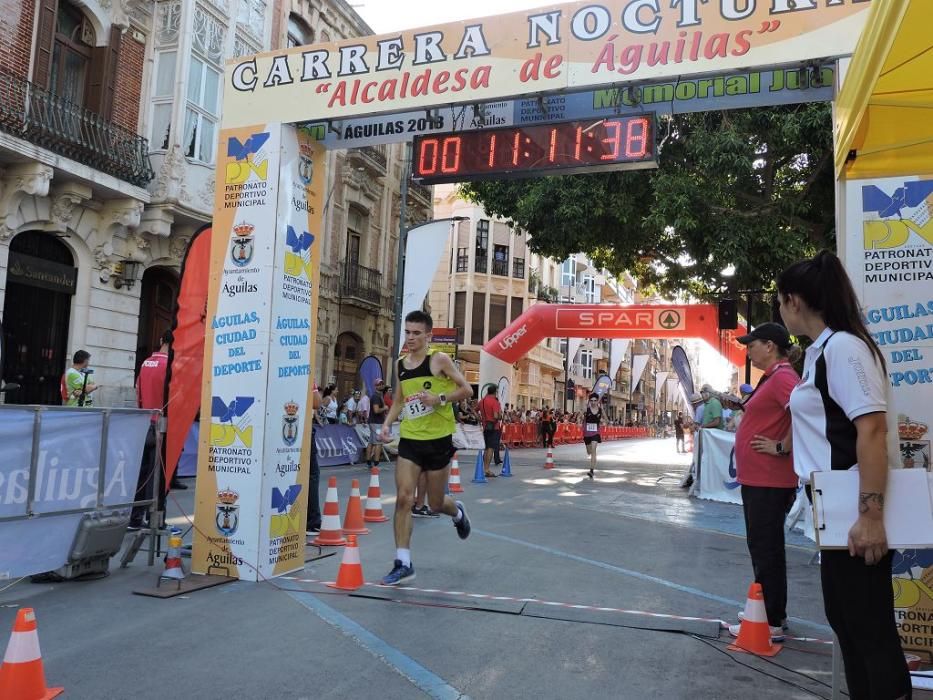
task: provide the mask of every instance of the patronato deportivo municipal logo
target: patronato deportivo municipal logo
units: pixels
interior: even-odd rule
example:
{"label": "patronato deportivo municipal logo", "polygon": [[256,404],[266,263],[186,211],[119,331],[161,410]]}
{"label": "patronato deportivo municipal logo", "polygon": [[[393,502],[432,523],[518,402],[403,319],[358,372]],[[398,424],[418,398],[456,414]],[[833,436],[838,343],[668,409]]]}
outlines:
{"label": "patronato deportivo municipal logo", "polygon": [[313,159],[313,150],[310,144],[304,143],[299,144],[298,175],[300,181],[306,187],[310,185],[313,179],[314,166]]}
{"label": "patronato deportivo municipal logo", "polygon": [[314,235],[306,231],[299,234],[290,224],[286,231],[285,269],[286,274],[296,278],[304,276],[310,283],[312,279],[311,258],[311,247],[314,241]]}
{"label": "patronato deportivo municipal logo", "polygon": [[212,396],[211,425],[210,444],[217,447],[230,447],[237,445],[248,448],[252,448],[253,431],[252,420],[248,413],[249,408],[255,403],[255,398],[250,396],[238,396],[229,402],[218,396]]}
{"label": "patronato deportivo municipal logo", "polygon": [[294,484],[281,491],[277,486],[272,489],[271,506],[273,513],[270,519],[270,537],[281,537],[287,534],[299,532],[300,524],[298,520],[299,510],[294,507],[302,490],[302,484]]}
{"label": "patronato deportivo municipal logo", "polygon": [[239,506],[237,503],[240,494],[228,488],[217,493],[218,502],[216,505],[215,524],[218,532],[222,535],[228,537],[234,534],[238,528],[239,520]]}
{"label": "patronato deportivo municipal logo", "polygon": [[282,439],[285,445],[290,446],[294,445],[298,436],[299,404],[293,401],[289,401],[284,406],[285,414],[283,415],[282,434]]}
{"label": "patronato deportivo municipal logo", "polygon": [[238,267],[247,267],[252,260],[254,252],[254,246],[253,233],[255,228],[252,224],[246,223],[241,223],[234,226],[230,253],[231,261]]}
{"label": "patronato deportivo municipal logo", "polygon": [[862,186],[862,215],[875,214],[878,219],[866,219],[863,224],[864,247],[865,251],[899,248],[911,242],[911,233],[915,234],[914,241],[918,247],[933,243],[933,215],[933,179],[905,182],[894,190],[890,195],[875,185]]}
{"label": "patronato deportivo municipal logo", "polygon": [[268,175],[268,159],[261,150],[270,137],[269,132],[260,132],[249,136],[244,143],[235,137],[229,137],[227,147],[227,158],[233,158],[234,162],[227,162],[225,169],[225,184],[242,184],[248,181],[251,174],[255,174],[259,181],[266,182]]}

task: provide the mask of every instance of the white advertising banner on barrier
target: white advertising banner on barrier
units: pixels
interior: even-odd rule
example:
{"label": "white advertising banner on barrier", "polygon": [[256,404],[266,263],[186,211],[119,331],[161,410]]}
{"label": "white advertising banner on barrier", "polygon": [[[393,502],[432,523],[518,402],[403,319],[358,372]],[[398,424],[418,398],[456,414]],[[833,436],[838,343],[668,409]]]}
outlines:
{"label": "white advertising banner on barrier", "polygon": [[704,499],[737,504],[742,504],[735,461],[735,434],[717,429],[703,429],[698,431],[694,444],[694,463],[698,473],[691,495]]}
{"label": "white advertising banner on barrier", "polygon": [[[100,482],[101,446],[105,411],[85,408],[65,409],[42,410],[31,513],[44,514],[81,509],[90,511],[97,507]],[[65,564],[83,513],[3,522],[0,526],[0,578],[24,576],[56,569]],[[144,444],[150,423],[149,412],[129,410],[110,413],[104,457],[101,508],[130,503],[134,500]],[[0,413],[0,443],[3,447],[3,458],[0,462],[0,519],[27,515],[34,426],[37,412],[35,408],[5,408]]]}

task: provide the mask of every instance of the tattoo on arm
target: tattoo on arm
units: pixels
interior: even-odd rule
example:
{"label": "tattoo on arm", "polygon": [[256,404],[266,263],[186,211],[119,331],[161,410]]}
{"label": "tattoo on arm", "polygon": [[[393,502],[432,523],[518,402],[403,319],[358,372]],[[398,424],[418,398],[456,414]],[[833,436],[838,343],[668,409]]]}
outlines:
{"label": "tattoo on arm", "polygon": [[873,507],[879,511],[882,511],[884,506],[884,493],[868,492],[861,492],[859,495],[859,513],[866,513]]}

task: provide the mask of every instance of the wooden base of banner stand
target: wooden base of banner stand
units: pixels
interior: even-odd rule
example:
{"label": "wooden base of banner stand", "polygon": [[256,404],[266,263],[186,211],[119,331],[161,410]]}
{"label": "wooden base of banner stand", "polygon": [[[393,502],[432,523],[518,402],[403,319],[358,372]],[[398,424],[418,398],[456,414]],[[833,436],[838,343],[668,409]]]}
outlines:
{"label": "wooden base of banner stand", "polygon": [[231,582],[237,581],[238,578],[219,575],[210,575],[188,574],[184,579],[180,580],[177,589],[174,585],[158,587],[154,584],[150,587],[132,591],[136,595],[166,599]]}

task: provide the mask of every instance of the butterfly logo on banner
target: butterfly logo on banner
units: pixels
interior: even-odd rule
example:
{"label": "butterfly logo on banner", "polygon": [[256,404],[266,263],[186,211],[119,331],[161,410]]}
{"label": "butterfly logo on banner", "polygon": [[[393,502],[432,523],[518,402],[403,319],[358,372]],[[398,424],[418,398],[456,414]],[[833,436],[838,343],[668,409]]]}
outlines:
{"label": "butterfly logo on banner", "polygon": [[284,492],[277,487],[272,488],[271,507],[275,511],[270,519],[270,537],[280,537],[286,534],[299,531],[298,517],[300,512],[293,508],[302,490],[302,484],[295,484],[285,488]]}
{"label": "butterfly logo on banner", "polygon": [[285,260],[285,273],[294,277],[304,276],[308,281],[312,281],[311,256],[311,247],[314,241],[314,235],[308,232],[298,233],[290,224],[287,228]]}

